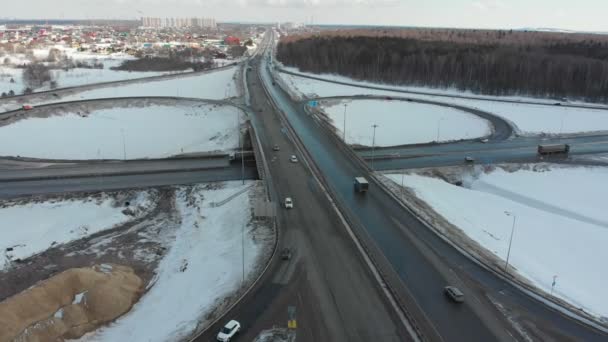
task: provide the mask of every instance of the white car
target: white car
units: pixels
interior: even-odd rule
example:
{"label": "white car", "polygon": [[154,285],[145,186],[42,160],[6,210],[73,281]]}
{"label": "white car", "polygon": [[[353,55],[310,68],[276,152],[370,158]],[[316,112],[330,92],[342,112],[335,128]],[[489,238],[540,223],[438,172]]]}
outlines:
{"label": "white car", "polygon": [[297,163],[298,161],[298,157],[297,159],[296,155],[291,155],[290,160],[292,163]]}
{"label": "white car", "polygon": [[218,334],[217,336],[217,340],[223,342],[228,342],[232,338],[240,331],[241,327],[240,323],[235,320],[231,320],[226,324]]}
{"label": "white car", "polygon": [[284,204],[286,209],[293,209],[293,203],[292,198],[288,197],[286,199],[285,197],[285,201]]}

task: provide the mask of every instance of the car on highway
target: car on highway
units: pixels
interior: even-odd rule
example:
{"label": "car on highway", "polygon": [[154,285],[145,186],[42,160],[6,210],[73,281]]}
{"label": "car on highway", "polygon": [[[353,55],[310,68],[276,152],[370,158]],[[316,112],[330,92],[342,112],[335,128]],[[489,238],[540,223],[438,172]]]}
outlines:
{"label": "car on highway", "polygon": [[285,197],[284,205],[286,209],[293,209],[293,201],[291,197],[287,197],[286,199]]}
{"label": "car on highway", "polygon": [[291,155],[290,160],[292,163],[297,163],[298,161],[298,157],[297,159],[296,155]]}
{"label": "car on highway", "polygon": [[29,110],[33,109],[33,106],[31,105],[23,105],[22,108],[24,110]]}
{"label": "car on highway", "polygon": [[482,139],[479,141],[482,143],[486,143],[490,140],[486,138]]}
{"label": "car on highway", "polygon": [[226,324],[218,334],[217,336],[217,340],[223,342],[228,342],[232,338],[240,331],[241,327],[240,323],[239,322],[235,320],[231,320]]}
{"label": "car on highway", "polygon": [[466,163],[471,163],[475,162],[475,159],[474,158],[470,156],[466,156],[464,160],[465,160]]}
{"label": "car on highway", "polygon": [[274,145],[273,147],[273,151],[279,151],[280,149],[279,145]]}
{"label": "car on highway", "polygon": [[287,247],[285,247],[281,252],[281,259],[284,260],[288,260],[290,259],[292,254],[290,249]]}
{"label": "car on highway", "polygon": [[453,301],[457,303],[461,303],[464,302],[464,295],[457,287],[451,286],[447,286],[444,288],[444,292],[447,297]]}

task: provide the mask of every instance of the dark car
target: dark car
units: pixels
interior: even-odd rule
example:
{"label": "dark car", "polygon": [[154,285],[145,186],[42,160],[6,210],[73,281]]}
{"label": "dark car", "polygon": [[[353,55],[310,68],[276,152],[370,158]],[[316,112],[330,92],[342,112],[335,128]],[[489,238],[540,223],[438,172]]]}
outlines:
{"label": "dark car", "polygon": [[284,260],[288,260],[290,259],[292,254],[290,249],[287,247],[285,247],[281,252],[281,259]]}

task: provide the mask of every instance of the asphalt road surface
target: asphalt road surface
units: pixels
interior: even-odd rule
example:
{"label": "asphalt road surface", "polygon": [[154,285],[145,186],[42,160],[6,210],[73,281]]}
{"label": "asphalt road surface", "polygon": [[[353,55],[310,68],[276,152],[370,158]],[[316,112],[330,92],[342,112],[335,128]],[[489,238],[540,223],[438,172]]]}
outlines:
{"label": "asphalt road surface", "polygon": [[[293,154],[298,154],[278,116],[269,104],[257,78],[257,62],[249,73],[248,82],[253,108],[260,109],[253,121],[269,161],[272,180],[273,198],[281,200],[289,196],[293,198],[294,206],[292,210],[280,209],[278,219],[280,234],[279,250],[286,246],[294,252],[290,261],[284,261],[276,258],[258,286],[226,316],[226,320],[237,319],[243,326],[243,331],[234,341],[252,341],[261,331],[275,326],[286,327],[288,306],[296,307],[297,329],[297,341],[354,341],[405,341],[410,340],[404,328],[396,319],[394,314],[355,246],[308,169],[301,163],[291,163],[288,158]],[[197,341],[213,341],[225,320],[208,329],[206,333],[199,337]],[[274,144],[280,145],[280,152],[271,151]]]}
{"label": "asphalt road surface", "polygon": [[[115,175],[108,177],[61,178],[57,179],[33,180],[0,182],[0,198],[8,198],[26,196],[76,192],[104,191],[151,187],[192,184],[208,182],[238,180],[242,177],[240,164],[234,164],[227,168],[217,168],[194,171],[178,172],[174,171],[148,174],[130,175]],[[258,179],[256,165],[247,165],[244,175],[245,179]]]}
{"label": "asphalt road surface", "polygon": [[[549,157],[537,155],[537,148],[539,144],[555,144],[562,143],[569,144],[571,148],[569,155],[578,155],[602,153],[608,153],[608,135],[591,135],[587,136],[556,138],[524,137],[498,142],[490,142],[486,144],[474,141],[470,141],[451,144],[446,144],[419,146],[382,148],[374,150],[374,170],[389,170],[413,168],[446,166],[463,164],[466,156],[474,157],[476,163],[483,164],[490,164],[504,162],[528,162],[551,161],[564,161],[568,156],[558,155]],[[357,150],[357,153],[371,163],[372,157],[372,150]]]}
{"label": "asphalt road surface", "polygon": [[26,168],[4,170],[0,169],[0,182],[13,181],[38,180],[64,178],[82,178],[93,176],[132,175],[140,174],[163,173],[193,171],[200,171],[208,169],[222,168],[226,168],[230,166],[230,162],[227,155],[213,158],[203,158],[144,160],[98,162],[58,163],[48,167]]}
{"label": "asphalt road surface", "polygon": [[[278,87],[269,86],[273,97],[279,104],[338,197],[338,201],[344,213],[356,218],[380,247],[401,278],[442,338],[447,341],[483,341],[525,339],[515,330],[514,321],[530,337],[542,340],[567,340],[606,341],[607,335],[569,319],[519,291],[506,282],[472,262],[438,237],[381,190],[372,188],[364,199],[353,194],[352,178],[367,173],[361,166],[348,158],[331,137],[309,116]],[[469,298],[463,306],[450,305],[440,294],[444,285],[457,283]],[[262,68],[263,80],[270,85],[272,78],[267,68]],[[498,303],[507,315],[499,311],[494,303]]]}

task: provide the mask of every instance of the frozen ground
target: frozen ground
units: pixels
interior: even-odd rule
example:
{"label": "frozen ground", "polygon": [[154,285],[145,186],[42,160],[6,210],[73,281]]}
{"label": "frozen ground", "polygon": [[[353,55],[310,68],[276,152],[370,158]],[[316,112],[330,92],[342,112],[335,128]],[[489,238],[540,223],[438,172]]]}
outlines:
{"label": "frozen ground", "polygon": [[[116,97],[158,96],[171,97],[185,97],[211,99],[217,100],[226,98],[240,96],[235,81],[238,67],[229,67],[229,68],[192,75],[151,81],[137,81],[109,86],[100,87],[76,92],[72,91],[67,95],[59,93],[59,97],[36,95],[29,97],[27,103],[33,105],[37,105],[60,102]],[[0,112],[18,109],[24,104],[19,100],[7,98],[8,99],[0,99]]]}
{"label": "frozen ground", "polygon": [[[568,108],[557,106],[547,106],[523,104],[503,103],[492,101],[487,101],[440,97],[428,95],[416,95],[380,90],[368,89],[331,83],[280,73],[282,78],[288,86],[298,94],[313,97],[345,96],[356,95],[386,95],[407,97],[456,104],[489,112],[502,117],[514,124],[517,133],[524,135],[531,135],[543,133],[550,134],[562,134],[588,132],[608,131],[608,110],[604,110],[577,108]],[[349,82],[364,85],[380,85],[356,81],[343,77],[328,75],[323,75],[324,78]],[[444,91],[424,88],[424,91],[431,91],[439,93],[466,95],[471,94],[452,91]],[[502,99],[543,101],[537,99],[500,97]],[[391,87],[396,89],[409,90],[421,90],[409,87]],[[549,103],[555,103],[555,100],[545,100]]]}
{"label": "frozen ground", "polygon": [[449,141],[476,138],[491,134],[491,129],[488,122],[474,115],[451,108],[399,101],[381,100],[356,100],[343,103],[333,103],[322,108],[329,116],[340,137],[343,137],[345,105],[346,105],[346,143],[353,144],[372,146],[373,132],[372,125],[377,124],[375,146],[389,146],[424,143],[435,141]]}
{"label": "frozen ground", "polygon": [[[437,212],[500,259],[506,260],[512,225],[515,219],[515,225],[510,260],[511,272],[516,272],[550,294],[555,275],[554,295],[598,317],[608,317],[608,298],[605,294],[605,285],[608,280],[605,263],[608,258],[608,218],[605,208],[605,195],[608,190],[608,169],[601,167],[571,167],[552,165],[538,165],[511,172],[500,169],[485,173],[480,170],[463,178],[464,187],[455,186],[439,179],[413,174],[404,175],[404,183]],[[387,176],[397,184],[401,184],[401,175],[393,174]]]}
{"label": "frozen ground", "polygon": [[[242,284],[242,253],[244,249],[246,277],[252,277],[267,245],[257,234],[264,228],[251,223],[250,198],[252,183],[228,182],[223,187],[207,188],[201,185],[193,189],[183,188],[177,193],[176,204],[181,220],[181,225],[176,232],[168,252],[159,264],[153,286],[127,314],[109,326],[84,336],[81,341],[174,341],[183,340],[193,332],[200,320],[206,320],[213,310],[228,297],[236,292]],[[211,205],[230,198],[228,202],[220,206]],[[243,231],[245,239],[241,240]]]}
{"label": "frozen ground", "polygon": [[120,159],[163,158],[179,154],[201,152],[226,151],[238,147],[237,116],[243,121],[241,110],[231,106],[218,106],[192,102],[192,106],[180,105],[176,106],[162,105],[155,105],[143,107],[128,107],[96,110],[82,116],[75,113],[70,113],[42,118],[30,118],[0,127],[0,155],[48,159]]}
{"label": "frozen ground", "polygon": [[96,89],[88,90],[61,98],[61,101],[73,101],[85,99],[91,99],[113,97],[156,96],[173,96],[190,98],[221,99],[238,96],[235,81],[237,67],[232,67],[216,71],[190,76],[179,77],[170,79],[151,81],[139,83],[139,82]]}
{"label": "frozen ground", "polygon": [[122,201],[118,202],[113,198],[102,194],[98,196],[79,199],[57,199],[40,202],[0,202],[0,271],[10,267],[10,261],[27,258],[49,248],[88,236],[134,219],[145,213],[151,201],[149,192],[140,192],[135,196],[129,199],[130,203],[127,209]]}

